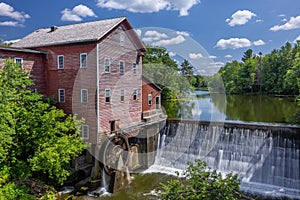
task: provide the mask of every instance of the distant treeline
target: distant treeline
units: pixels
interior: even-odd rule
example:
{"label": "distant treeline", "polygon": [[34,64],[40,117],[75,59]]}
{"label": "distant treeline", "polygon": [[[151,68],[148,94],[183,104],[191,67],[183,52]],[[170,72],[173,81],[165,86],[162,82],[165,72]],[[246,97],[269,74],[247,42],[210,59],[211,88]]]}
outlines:
{"label": "distant treeline", "polygon": [[270,54],[262,55],[262,53],[257,54],[253,54],[253,50],[249,49],[245,52],[240,62],[236,60],[231,62],[226,63],[226,65],[219,70],[218,74],[223,79],[225,90],[228,93],[240,94],[249,93],[275,94],[280,95],[299,95],[300,87],[300,40],[299,42],[293,46],[289,43],[287,43],[279,49],[274,49]]}

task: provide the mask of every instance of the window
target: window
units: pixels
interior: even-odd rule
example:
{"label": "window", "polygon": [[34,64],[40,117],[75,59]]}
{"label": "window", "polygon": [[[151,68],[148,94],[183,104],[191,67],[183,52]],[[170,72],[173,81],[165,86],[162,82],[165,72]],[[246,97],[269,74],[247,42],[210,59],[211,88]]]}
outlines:
{"label": "window", "polygon": [[133,100],[137,100],[137,89],[134,89],[133,96]]}
{"label": "window", "polygon": [[86,89],[81,89],[81,103],[88,103],[88,90]]}
{"label": "window", "polygon": [[58,55],[57,57],[57,61],[58,69],[64,69],[64,56],[62,55]]}
{"label": "window", "polygon": [[87,53],[81,53],[80,56],[80,68],[86,68],[87,66]]}
{"label": "window", "polygon": [[65,89],[58,89],[58,102],[60,103],[64,103],[65,101]]}
{"label": "window", "polygon": [[120,61],[119,65],[120,69],[120,74],[124,74],[124,61]]}
{"label": "window", "polygon": [[105,58],[104,61],[104,67],[105,73],[109,73],[110,71],[110,59],[109,58]]}
{"label": "window", "polygon": [[152,94],[148,94],[148,105],[152,105]]}
{"label": "window", "polygon": [[122,33],[120,36],[120,46],[124,46],[124,35]]}
{"label": "window", "polygon": [[106,89],[105,92],[105,103],[110,103],[110,89]]}
{"label": "window", "polygon": [[137,64],[135,63],[133,63],[132,67],[133,65],[133,74],[136,75],[137,73]]}
{"label": "window", "polygon": [[23,69],[23,58],[15,58],[15,61],[16,65],[22,69]]}
{"label": "window", "polygon": [[82,127],[81,133],[83,138],[86,139],[90,138],[89,137],[89,126],[85,124],[83,124]]}
{"label": "window", "polygon": [[125,98],[125,93],[124,89],[121,89],[120,92],[120,101],[123,102],[124,102]]}

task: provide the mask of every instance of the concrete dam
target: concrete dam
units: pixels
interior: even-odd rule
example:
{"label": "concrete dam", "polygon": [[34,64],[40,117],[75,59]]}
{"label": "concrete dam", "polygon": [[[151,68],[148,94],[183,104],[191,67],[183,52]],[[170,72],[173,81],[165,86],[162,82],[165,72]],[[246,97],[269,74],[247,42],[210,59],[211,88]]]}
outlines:
{"label": "concrete dam", "polygon": [[264,124],[240,123],[218,123],[187,120],[169,119],[161,131],[158,137],[158,148],[154,164],[147,170],[150,172],[158,172],[171,173],[186,169],[188,160],[192,162],[196,159],[200,159],[206,161],[211,169],[215,169],[223,174],[232,172],[239,175],[241,182],[241,189],[246,192],[255,193],[265,196],[271,196],[275,197],[282,196],[293,198],[300,199],[300,127]]}

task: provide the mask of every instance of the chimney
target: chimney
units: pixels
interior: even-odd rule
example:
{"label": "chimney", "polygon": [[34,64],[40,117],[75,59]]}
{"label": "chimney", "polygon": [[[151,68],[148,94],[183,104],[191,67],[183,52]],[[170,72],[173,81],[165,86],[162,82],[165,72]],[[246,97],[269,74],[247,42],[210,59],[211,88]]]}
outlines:
{"label": "chimney", "polygon": [[53,32],[59,28],[56,26],[51,26],[51,28],[50,32]]}

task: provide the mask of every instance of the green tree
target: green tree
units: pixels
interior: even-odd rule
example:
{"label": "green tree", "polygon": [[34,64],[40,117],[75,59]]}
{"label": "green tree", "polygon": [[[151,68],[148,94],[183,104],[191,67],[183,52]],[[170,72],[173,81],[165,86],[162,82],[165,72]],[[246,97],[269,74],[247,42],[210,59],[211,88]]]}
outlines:
{"label": "green tree", "polygon": [[249,59],[253,58],[253,53],[252,49],[248,49],[248,50],[244,52],[242,59],[243,62],[245,62]]}
{"label": "green tree", "polygon": [[189,162],[187,168],[183,174],[183,178],[174,179],[167,182],[167,184],[162,184],[163,190],[161,197],[162,200],[200,200],[204,199],[209,200],[224,199],[229,200],[240,199],[244,198],[240,192],[239,187],[240,183],[236,175],[232,175],[231,173],[227,174],[225,178],[222,177],[221,173],[218,173],[214,170],[208,169],[207,164],[200,160],[196,160],[195,164]]}
{"label": "green tree", "polygon": [[5,61],[4,69],[0,69],[0,180],[3,180],[0,186],[0,192],[6,185],[17,181],[21,181],[25,178],[33,178],[49,182],[62,184],[67,178],[69,174],[70,162],[73,157],[79,155],[85,147],[79,135],[81,121],[70,115],[66,115],[62,110],[57,109],[44,101],[42,95],[35,93],[31,89],[33,82],[29,79],[29,75],[24,72],[10,59]]}
{"label": "green tree", "polygon": [[183,76],[188,80],[192,87],[193,86],[194,86],[196,82],[196,79],[193,73],[194,73],[194,67],[187,61],[189,60],[184,59],[184,60],[181,65],[180,71]]}

